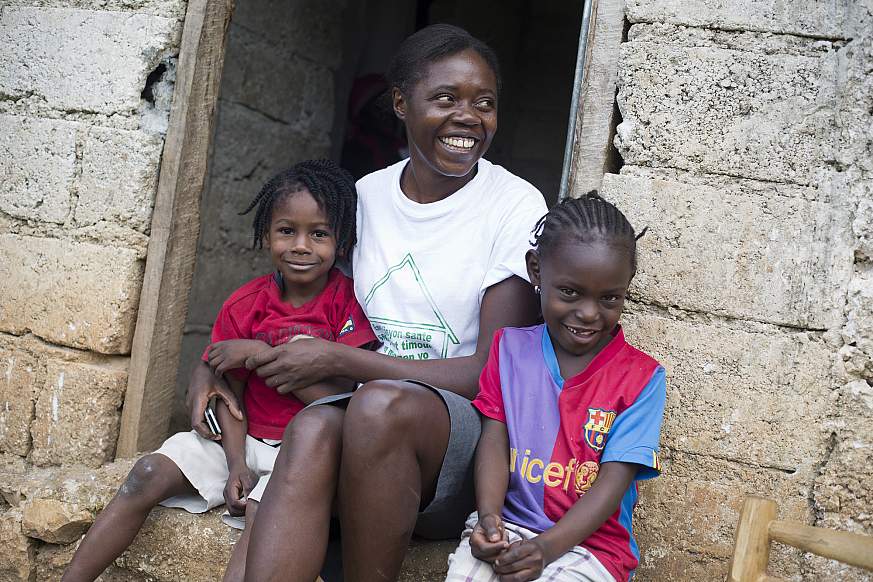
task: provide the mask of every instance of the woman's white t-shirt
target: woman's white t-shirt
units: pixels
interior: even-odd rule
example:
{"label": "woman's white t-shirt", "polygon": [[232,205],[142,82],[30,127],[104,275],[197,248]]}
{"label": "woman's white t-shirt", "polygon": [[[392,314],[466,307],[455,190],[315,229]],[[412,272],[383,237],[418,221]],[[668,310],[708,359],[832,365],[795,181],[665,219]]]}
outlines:
{"label": "woman's white t-shirt", "polygon": [[407,159],[364,177],[357,182],[357,245],[352,253],[355,294],[382,345],[381,352],[393,356],[420,360],[470,355],[475,352],[478,336],[480,303],[487,288],[514,275],[527,279],[524,254],[529,249],[533,226],[547,211],[543,197],[535,187],[501,167],[482,159],[478,163],[477,175],[460,190],[438,202],[421,204],[409,200],[400,189],[400,178]]}

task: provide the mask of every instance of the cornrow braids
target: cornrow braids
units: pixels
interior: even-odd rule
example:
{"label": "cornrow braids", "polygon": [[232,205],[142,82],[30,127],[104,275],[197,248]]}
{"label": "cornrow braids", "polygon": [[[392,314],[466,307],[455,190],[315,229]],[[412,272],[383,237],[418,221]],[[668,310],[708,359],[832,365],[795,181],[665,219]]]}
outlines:
{"label": "cornrow braids", "polygon": [[601,197],[596,191],[591,191],[577,199],[567,198],[553,208],[537,222],[533,230],[533,244],[540,256],[546,255],[561,243],[565,242],[588,243],[602,240],[626,248],[630,255],[632,272],[636,272],[637,264],[636,241],[646,232],[647,227],[637,235],[624,214],[615,206]]}
{"label": "cornrow braids", "polygon": [[326,215],[337,240],[337,253],[347,254],[356,243],[356,208],[357,198],[354,179],[349,173],[331,160],[320,159],[303,161],[271,178],[262,188],[245,210],[238,214],[245,215],[257,206],[253,222],[253,248],[261,249],[272,218],[272,212],[276,202],[288,195],[304,190],[308,190]]}

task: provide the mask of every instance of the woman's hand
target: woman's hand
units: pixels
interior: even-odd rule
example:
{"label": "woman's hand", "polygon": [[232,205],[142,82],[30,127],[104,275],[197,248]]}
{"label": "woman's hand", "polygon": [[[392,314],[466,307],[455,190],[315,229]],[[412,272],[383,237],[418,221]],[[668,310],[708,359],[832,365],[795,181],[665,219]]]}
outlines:
{"label": "woman's hand", "polygon": [[501,517],[492,513],[481,517],[474,527],[470,537],[471,552],[474,557],[485,562],[492,563],[505,550],[509,547],[508,538]]}
{"label": "woman's hand", "polygon": [[229,370],[245,367],[246,359],[264,350],[269,350],[271,346],[263,341],[243,339],[235,339],[216,342],[208,347],[208,364],[216,376],[221,377]]}
{"label": "woman's hand", "polygon": [[231,468],[224,490],[224,498],[229,513],[233,516],[240,516],[245,514],[246,503],[248,494],[252,491],[258,482],[259,478],[257,474],[244,464],[240,466]]}
{"label": "woman's hand", "polygon": [[535,580],[540,577],[547,563],[544,550],[537,538],[526,540],[521,540],[513,543],[503,552],[499,555],[493,563],[494,572],[499,575],[500,582],[524,582]]}
{"label": "woman's hand", "polygon": [[336,368],[336,354],[343,345],[316,338],[306,338],[280,345],[258,353],[248,358],[245,363],[246,368],[256,373],[269,386],[276,389],[278,393],[285,394],[311,385],[332,376],[341,375]]}

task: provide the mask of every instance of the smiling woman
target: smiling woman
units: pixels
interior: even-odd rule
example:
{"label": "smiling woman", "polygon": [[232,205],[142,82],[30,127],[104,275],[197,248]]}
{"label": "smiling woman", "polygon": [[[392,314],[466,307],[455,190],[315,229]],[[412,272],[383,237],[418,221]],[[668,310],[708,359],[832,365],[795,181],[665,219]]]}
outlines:
{"label": "smiling woman", "polygon": [[295,391],[330,376],[343,376],[364,384],[356,392],[316,402],[290,422],[262,506],[265,519],[254,522],[246,568],[247,580],[313,580],[325,555],[331,508],[339,507],[346,581],[396,579],[411,532],[430,538],[456,537],[473,505],[471,461],[479,437],[480,419],[471,404],[496,329],[533,323],[538,310],[523,261],[532,229],[546,209],[542,195],[529,183],[483,158],[496,132],[500,77],[495,55],[488,46],[455,26],[433,25],[418,32],[402,43],[388,74],[395,116],[404,123],[410,157],[358,180],[358,243],[353,252],[355,293],[382,345],[378,352],[335,348],[337,344],[311,339],[280,345],[251,358],[246,366],[280,392]]}
{"label": "smiling woman", "polygon": [[[396,86],[392,92],[394,112],[405,123],[410,145],[410,158],[415,161],[403,175],[400,185],[407,197],[416,202],[425,203],[442,199],[449,195],[451,189],[467,183],[475,176],[475,164],[487,150],[497,130],[497,73],[480,53],[471,48],[432,63],[423,77],[410,89],[405,92]],[[445,79],[453,79],[454,83],[450,85],[443,84]],[[445,180],[446,176],[461,180]],[[400,71],[388,71],[396,76]]]}

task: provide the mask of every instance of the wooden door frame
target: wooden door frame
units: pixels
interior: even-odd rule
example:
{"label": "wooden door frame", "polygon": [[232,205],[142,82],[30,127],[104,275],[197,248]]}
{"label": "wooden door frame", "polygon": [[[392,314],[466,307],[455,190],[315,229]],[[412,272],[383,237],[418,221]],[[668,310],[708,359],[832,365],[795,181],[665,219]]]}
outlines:
{"label": "wooden door frame", "polygon": [[220,81],[223,69],[228,28],[235,0],[188,0],[181,39],[174,94],[163,151],[133,344],[116,457],[130,457],[138,452],[156,448],[166,437],[173,408],[182,338],[195,262],[200,223],[200,203],[207,173]]}
{"label": "wooden door frame", "polygon": [[562,185],[561,193],[565,196],[579,197],[591,190],[600,190],[603,176],[606,172],[612,144],[619,55],[624,32],[625,0],[586,0],[591,3],[589,18],[586,43],[580,39],[580,49],[577,59],[577,83],[571,115],[576,117],[569,125],[567,139],[573,143],[567,150],[571,153],[565,161],[567,183]]}
{"label": "wooden door frame", "polygon": [[[116,457],[131,457],[138,452],[156,449],[167,435],[174,405],[177,373],[200,228],[200,203],[206,179],[220,82],[224,64],[228,28],[235,0],[189,0],[182,34],[174,97],[164,146],[133,344]],[[579,96],[571,135],[572,145],[566,192],[573,197],[600,187],[610,146],[619,49],[623,33],[625,0],[586,0],[592,4],[586,45],[579,54],[581,75],[577,80]]]}

